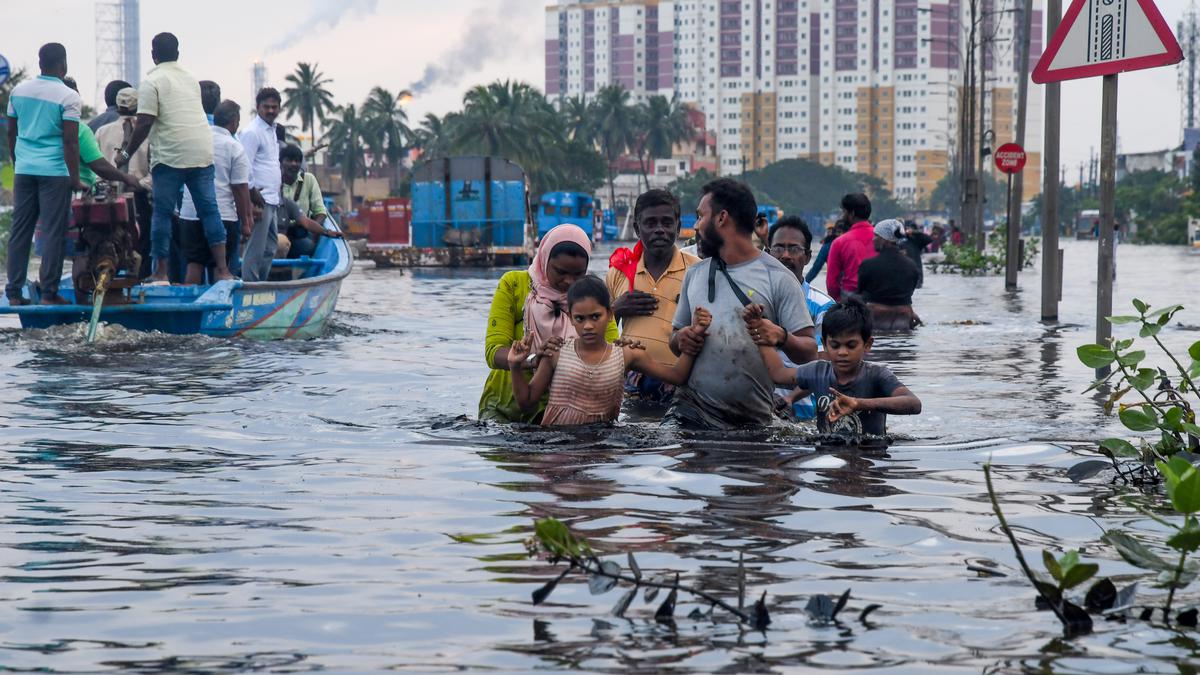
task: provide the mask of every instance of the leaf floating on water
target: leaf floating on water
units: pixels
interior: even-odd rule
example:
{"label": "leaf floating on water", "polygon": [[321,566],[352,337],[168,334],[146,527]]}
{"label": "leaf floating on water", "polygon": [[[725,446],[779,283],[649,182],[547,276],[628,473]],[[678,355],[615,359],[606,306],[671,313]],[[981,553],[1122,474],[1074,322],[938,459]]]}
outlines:
{"label": "leaf floating on water", "polygon": [[1077,483],[1092,477],[1112,466],[1111,462],[1105,460],[1095,459],[1090,459],[1079,462],[1068,469],[1066,473],[1067,478]]}
{"label": "leaf floating on water", "polygon": [[847,589],[839,598],[833,610],[832,616],[831,618],[836,620],[836,616],[844,609],[850,597],[851,589]]}
{"label": "leaf floating on water", "polygon": [[867,617],[873,612],[883,606],[879,604],[868,604],[860,613],[858,619],[860,623],[866,624]]}
{"label": "leaf floating on water", "polygon": [[603,594],[611,590],[616,586],[618,581],[615,577],[620,573],[621,569],[619,565],[611,561],[604,561],[599,565],[604,574],[598,573],[594,573],[590,575],[588,582],[589,591],[593,595],[598,595]]}
{"label": "leaf floating on water", "polygon": [[1110,530],[1102,536],[1102,540],[1116,548],[1121,557],[1131,564],[1142,569],[1161,571],[1172,571],[1175,567],[1163,559],[1135,538],[1119,530]]}
{"label": "leaf floating on water", "polygon": [[1117,600],[1117,591],[1115,586],[1110,579],[1105,578],[1093,584],[1088,591],[1084,600],[1084,606],[1089,612],[1100,613],[1112,608]]}
{"label": "leaf floating on water", "polygon": [[641,580],[642,576],[642,573],[639,566],[636,561],[632,552],[628,552],[627,556],[629,567],[635,579]]}
{"label": "leaf floating on water", "polygon": [[[648,604],[654,601],[658,594],[660,589],[655,586],[647,586],[644,595],[644,601]],[[649,582],[655,584],[665,584],[669,581],[664,577],[660,576],[650,577]]]}
{"label": "leaf floating on water", "polygon": [[765,603],[766,591],[764,591],[759,599],[755,604],[753,616],[753,628],[760,630],[764,630],[771,624],[771,619]]}
{"label": "leaf floating on water", "polygon": [[626,592],[618,601],[611,611],[612,615],[619,618],[623,618],[625,613],[638,592],[636,587]]}
{"label": "leaf floating on water", "polygon": [[1093,627],[1093,623],[1091,618],[1085,610],[1070,602],[1064,600],[1062,603],[1062,611],[1065,622],[1064,630],[1068,636],[1074,636],[1086,634],[1092,632]]}
{"label": "leaf floating on water", "polygon": [[1200,614],[1196,608],[1193,608],[1186,611],[1179,613],[1176,620],[1176,624],[1186,627],[1193,628],[1197,627]]}
{"label": "leaf floating on water", "polygon": [[968,559],[966,562],[967,569],[976,573],[982,576],[995,577],[1007,577],[1008,575],[998,570],[1000,566],[997,562],[987,559],[980,558],[978,559]]}
{"label": "leaf floating on water", "polygon": [[538,605],[545,601],[554,590],[562,577],[560,576],[553,579],[532,593],[532,600],[534,605]]}
{"label": "leaf floating on water", "polygon": [[[669,622],[673,620],[677,597],[677,588],[672,588],[664,601],[655,613],[655,620],[661,622]],[[676,586],[678,583],[678,575],[676,575]]]}

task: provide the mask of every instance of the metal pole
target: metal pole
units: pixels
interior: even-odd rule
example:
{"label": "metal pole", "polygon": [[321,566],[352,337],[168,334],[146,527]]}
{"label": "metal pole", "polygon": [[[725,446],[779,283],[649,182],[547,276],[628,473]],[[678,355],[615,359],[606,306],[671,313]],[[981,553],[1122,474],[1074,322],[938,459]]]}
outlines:
{"label": "metal pole", "polygon": [[[1042,234],[1042,277],[1041,316],[1043,321],[1050,322],[1058,319],[1058,304],[1061,298],[1060,277],[1061,252],[1059,246],[1058,202],[1061,182],[1060,171],[1060,126],[1061,108],[1060,86],[1057,82],[1046,85],[1045,97]],[[1047,35],[1054,35],[1061,20],[1061,0],[1046,0]]]}
{"label": "metal pole", "polygon": [[[1118,82],[1116,74],[1103,76],[1101,148],[1099,176],[1100,208],[1100,231],[1098,245],[1098,262],[1096,328],[1096,344],[1107,345],[1111,336],[1111,326],[1107,318],[1112,315],[1113,269],[1113,246],[1115,215],[1115,192]],[[1106,376],[1110,368],[1097,369],[1097,378]]]}
{"label": "metal pole", "polygon": [[[1032,24],[1032,0],[1026,0],[1022,10],[1021,39],[1019,43],[1018,104],[1016,127],[1016,143],[1024,148],[1026,135],[1026,125],[1029,72],[1029,58]],[[1008,210],[1008,249],[1009,254],[1006,272],[1006,286],[1010,290],[1016,290],[1018,276],[1023,260],[1013,260],[1012,252],[1020,247],[1022,231],[1022,211],[1024,174],[1023,170],[1015,176],[1015,183],[1010,191]]]}
{"label": "metal pole", "polygon": [[[976,177],[976,207],[977,211],[976,222],[977,231],[976,242],[976,249],[981,252],[985,250],[987,238],[985,230],[985,205],[987,197],[987,184],[985,178],[985,168],[983,150],[990,130],[987,123],[986,107],[987,79],[986,38],[980,38],[979,43],[979,54],[977,58],[979,66],[979,97],[978,130],[979,146],[976,157],[977,166]],[[991,142],[995,142],[994,133]]]}
{"label": "metal pole", "polygon": [[974,172],[974,165],[976,135],[975,62],[977,11],[977,0],[970,0],[970,26],[968,42],[966,74],[967,86],[966,102],[967,106],[967,126],[965,136],[966,144],[964,150],[964,183],[962,225],[963,231],[969,239],[969,245],[974,245],[978,229],[975,220],[977,213],[975,204],[978,197],[978,178]]}
{"label": "metal pole", "polygon": [[1020,207],[1018,202],[1014,211],[1014,175],[1009,172],[1008,177],[1007,210],[1006,223],[1007,234],[1006,245],[1006,282],[1005,286],[1007,291],[1017,290],[1017,277],[1021,261],[1020,249],[1021,245],[1019,233],[1015,234],[1018,224],[1014,224],[1014,213],[1019,212]]}

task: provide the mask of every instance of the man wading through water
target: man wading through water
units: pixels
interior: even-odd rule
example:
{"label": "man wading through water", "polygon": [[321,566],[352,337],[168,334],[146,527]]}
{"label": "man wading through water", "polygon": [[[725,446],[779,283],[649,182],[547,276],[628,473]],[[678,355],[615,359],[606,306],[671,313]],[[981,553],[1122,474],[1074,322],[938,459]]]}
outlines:
{"label": "man wading through water", "polygon": [[[639,196],[634,207],[633,223],[639,242],[632,250],[620,248],[611,255],[606,281],[613,303],[612,310],[621,327],[621,335],[641,342],[655,361],[667,367],[673,367],[678,359],[669,346],[677,303],[687,268],[696,263],[698,258],[680,251],[677,245],[681,220],[679,200],[667,190],[651,189]],[[625,395],[652,403],[669,403],[675,388],[640,372],[630,371],[626,377]]]}
{"label": "man wading through water", "polygon": [[[670,348],[676,355],[686,350],[700,352],[687,385],[677,388],[667,419],[687,428],[725,429],[772,424],[774,385],[755,344],[773,344],[799,365],[814,360],[817,351],[813,326],[803,290],[793,272],[755,246],[753,238],[757,205],[747,185],[728,179],[721,179],[705,184],[697,213],[698,246],[706,258],[687,269],[674,320]],[[692,315],[699,306],[713,314],[710,327],[692,326]],[[746,305],[761,305],[764,319],[747,321]]]}

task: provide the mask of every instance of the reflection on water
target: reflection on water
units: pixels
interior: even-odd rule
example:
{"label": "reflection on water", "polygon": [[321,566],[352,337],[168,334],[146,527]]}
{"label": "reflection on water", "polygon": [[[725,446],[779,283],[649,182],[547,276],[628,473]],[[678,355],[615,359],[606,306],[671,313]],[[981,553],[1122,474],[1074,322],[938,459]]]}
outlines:
{"label": "reflection on water", "polygon": [[[86,345],[76,327],[24,334],[0,322],[0,504],[0,669],[46,672],[414,671],[554,669],[790,672],[802,667],[910,672],[1178,672],[1200,656],[1194,636],[1140,625],[1101,624],[1095,635],[1062,642],[1052,615],[1037,612],[991,514],[978,465],[992,457],[1006,510],[1029,550],[1092,547],[1105,527],[1149,529],[1153,523],[1122,503],[1118,486],[1069,483],[1062,472],[1079,459],[1079,443],[1117,430],[1083,391],[1092,376],[1074,357],[1075,346],[1091,340],[1094,245],[1068,242],[1063,323],[1040,324],[1036,273],[1025,273],[1026,290],[1005,295],[1002,280],[928,275],[918,310],[928,324],[913,334],[881,336],[873,353],[924,399],[925,415],[890,419],[891,430],[912,439],[884,451],[817,451],[801,429],[715,436],[667,432],[643,421],[571,432],[489,426],[470,421],[484,376],[480,342],[497,271],[358,271],[347,280],[334,324],[326,337],[306,342],[261,344],[135,334],[107,326],[98,345]],[[654,605],[637,601],[624,620],[606,614],[619,593],[593,598],[579,579],[566,580],[544,606],[532,607],[528,594],[555,572],[523,551],[535,517],[562,518],[605,556],[634,551],[646,573],[681,572],[684,581],[733,598],[740,555],[744,557],[751,596],[766,591],[774,623],[765,634],[688,615],[697,605],[682,601],[673,626],[653,621]],[[1177,250],[1122,247],[1117,307],[1136,294],[1157,306],[1183,300],[1155,280],[1193,275],[1198,261]],[[853,596],[839,626],[810,626],[802,609],[811,595],[848,589]],[[996,560],[1007,577],[979,577],[965,563]],[[1171,329],[1163,337],[1175,347],[1195,341],[1196,331]],[[1103,573],[1130,576],[1134,569],[1106,557]],[[853,619],[871,602],[883,605],[865,625]],[[1200,325],[1199,306],[1179,318]]]}

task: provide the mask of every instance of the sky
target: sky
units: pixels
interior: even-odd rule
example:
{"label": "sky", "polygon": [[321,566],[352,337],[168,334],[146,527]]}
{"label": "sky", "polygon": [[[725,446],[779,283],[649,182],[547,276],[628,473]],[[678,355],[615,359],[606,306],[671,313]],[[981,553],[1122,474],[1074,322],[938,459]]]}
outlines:
{"label": "sky", "polygon": [[[419,92],[407,110],[414,126],[428,111],[441,114],[460,107],[462,96],[470,86],[499,79],[523,80],[544,87],[544,9],[549,0],[275,0],[182,2],[178,0],[141,0],[141,34],[144,70],[150,68],[149,39],[161,30],[175,33],[181,42],[181,64],[200,79],[213,79],[222,85],[224,96],[246,104],[252,101],[251,65],[260,58],[268,68],[268,83],[281,88],[298,61],[315,62],[332,82],[329,86],[337,102],[360,102],[375,85],[394,91],[409,87]],[[68,48],[71,73],[78,81],[86,99],[104,85],[96,80],[92,0],[43,0],[23,2],[7,1],[0,53],[16,66],[36,71],[36,49],[45,42],[60,41]],[[1181,110],[1175,67],[1121,74],[1118,113],[1119,148],[1121,152],[1153,151],[1179,144],[1181,137]],[[1100,79],[1063,83],[1062,153],[1069,183],[1077,180],[1079,163],[1087,161],[1100,140]],[[1155,0],[1169,24],[1174,28],[1191,0]]]}

